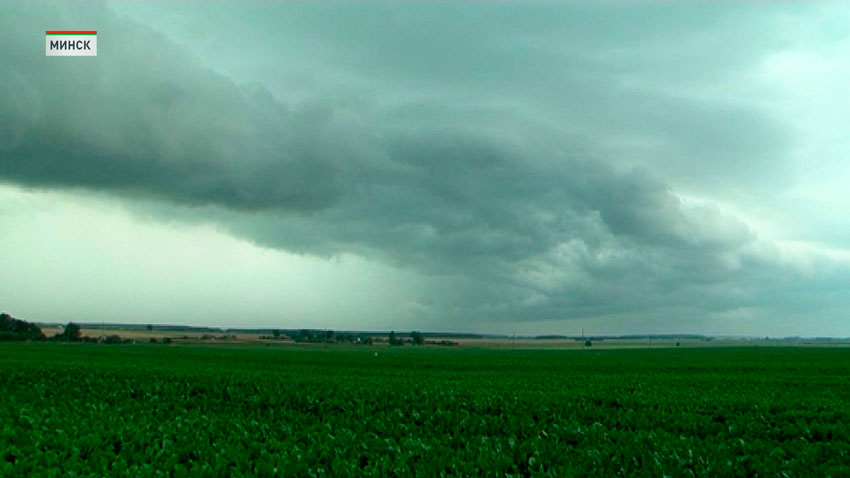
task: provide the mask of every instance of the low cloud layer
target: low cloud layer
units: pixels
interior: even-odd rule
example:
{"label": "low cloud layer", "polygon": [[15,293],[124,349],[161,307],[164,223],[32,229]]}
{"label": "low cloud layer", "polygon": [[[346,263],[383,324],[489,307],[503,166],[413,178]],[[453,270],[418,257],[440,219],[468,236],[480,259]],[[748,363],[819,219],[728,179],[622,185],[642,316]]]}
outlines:
{"label": "low cloud layer", "polygon": [[[847,299],[832,292],[848,285],[848,263],[816,251],[796,254],[758,226],[759,211],[779,219],[784,192],[799,184],[801,132],[790,119],[771,110],[760,67],[792,40],[780,28],[790,16],[811,19],[820,13],[674,6],[534,7],[470,4],[463,7],[385,6],[352,10],[323,6],[218,6],[190,11],[198,19],[232,7],[220,29],[255,25],[235,42],[246,59],[222,45],[219,57],[209,53],[222,39],[174,18],[132,8],[62,5],[23,7],[0,18],[0,58],[5,68],[0,88],[0,176],[3,181],[25,187],[94,191],[112,196],[139,214],[165,218],[156,202],[264,247],[321,257],[348,253],[422,275],[429,286],[412,300],[412,313],[422,320],[491,322],[553,320],[602,316],[662,316],[686,330],[689,321],[753,310],[761,317],[790,317],[808,308],[847,311]],[[97,59],[45,58],[33,37],[55,23],[97,26],[100,44]],[[277,21],[292,28],[266,29]],[[316,28],[294,27],[298,19]]]}

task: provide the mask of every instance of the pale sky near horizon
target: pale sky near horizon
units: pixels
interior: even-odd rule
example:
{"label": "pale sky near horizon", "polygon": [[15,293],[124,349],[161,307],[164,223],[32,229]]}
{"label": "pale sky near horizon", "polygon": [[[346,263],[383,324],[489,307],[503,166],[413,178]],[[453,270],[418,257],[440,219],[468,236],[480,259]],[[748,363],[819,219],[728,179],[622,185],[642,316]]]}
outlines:
{"label": "pale sky near horizon", "polygon": [[[297,327],[549,334],[702,333],[724,335],[850,336],[850,136],[846,132],[850,107],[850,6],[835,2],[457,2],[217,2],[5,2],[0,12],[0,310],[33,321],[169,323],[239,327]],[[97,58],[45,57],[43,36],[46,29],[97,29]]]}

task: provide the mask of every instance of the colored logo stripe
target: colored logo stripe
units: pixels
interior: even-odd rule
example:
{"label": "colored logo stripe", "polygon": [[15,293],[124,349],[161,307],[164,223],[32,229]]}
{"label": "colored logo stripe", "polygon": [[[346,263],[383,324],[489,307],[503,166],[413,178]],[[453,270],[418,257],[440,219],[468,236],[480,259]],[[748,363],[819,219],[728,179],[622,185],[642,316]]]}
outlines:
{"label": "colored logo stripe", "polygon": [[46,35],[96,35],[98,31],[46,31]]}

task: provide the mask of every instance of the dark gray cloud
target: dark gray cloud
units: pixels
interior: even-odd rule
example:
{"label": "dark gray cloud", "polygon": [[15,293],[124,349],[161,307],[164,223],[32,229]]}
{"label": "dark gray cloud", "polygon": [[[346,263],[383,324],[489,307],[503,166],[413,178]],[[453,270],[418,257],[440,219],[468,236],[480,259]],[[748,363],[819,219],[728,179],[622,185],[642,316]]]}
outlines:
{"label": "dark gray cloud", "polygon": [[[9,141],[2,145],[2,175],[10,180],[29,185],[85,187],[154,196],[189,204],[220,204],[230,208],[250,210],[270,208],[308,210],[333,204],[338,194],[332,165],[323,159],[316,136],[328,121],[328,114],[320,109],[293,115],[261,89],[240,90],[225,78],[201,67],[195,60],[155,32],[104,14],[100,19],[102,43],[107,45],[96,61],[44,63],[44,58],[21,58],[18,49],[3,49],[4,60],[11,72],[2,91],[3,111],[18,115],[8,118],[12,133]],[[7,45],[36,28],[42,17],[38,15],[28,18],[5,16]]]}
{"label": "dark gray cloud", "polygon": [[[347,251],[431,276],[433,294],[419,306],[428,313],[460,318],[536,320],[687,309],[704,314],[768,305],[781,296],[800,305],[826,287],[824,283],[794,295],[799,271],[748,225],[711,203],[690,204],[673,190],[674,183],[696,190],[755,191],[787,182],[793,131],[754,104],[717,101],[705,85],[734,81],[736,68],[751,62],[775,40],[770,36],[741,48],[713,36],[712,28],[741,37],[747,24],[720,10],[621,6],[538,9],[470,4],[445,11],[385,7],[355,10],[301,6],[296,16],[270,7],[270,15],[258,15],[253,4],[230,22],[253,24],[258,32],[279,21],[290,25],[278,43],[258,42],[253,85],[219,74],[163,33],[96,6],[26,7],[0,19],[0,60],[6,69],[0,82],[0,179],[31,187],[78,188],[193,207],[191,214],[264,246],[323,257]],[[96,24],[102,40],[97,59],[45,59],[29,39],[58,10],[65,24]],[[298,41],[308,54],[284,63]],[[222,47],[221,55],[240,66],[236,53]],[[846,284],[846,274],[839,269],[830,279]],[[312,64],[311,54],[334,66]],[[277,60],[291,68],[266,65]]]}

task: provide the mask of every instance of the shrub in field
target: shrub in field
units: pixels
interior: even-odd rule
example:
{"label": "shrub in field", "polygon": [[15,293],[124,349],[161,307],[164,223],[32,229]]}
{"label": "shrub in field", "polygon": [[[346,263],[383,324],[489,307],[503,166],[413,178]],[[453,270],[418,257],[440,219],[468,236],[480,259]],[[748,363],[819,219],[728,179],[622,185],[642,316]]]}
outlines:
{"label": "shrub in field", "polygon": [[401,346],[405,343],[404,342],[403,340],[398,338],[395,333],[394,331],[391,331],[388,338],[388,341],[391,346]]}
{"label": "shrub in field", "polygon": [[5,331],[0,331],[0,341],[13,341],[22,340],[19,335],[11,332]]}
{"label": "shrub in field", "polygon": [[54,338],[55,340],[66,341],[79,341],[82,339],[81,330],[81,326],[73,322],[69,322],[64,328],[62,332],[55,335]]}
{"label": "shrub in field", "polygon": [[449,340],[442,340],[438,341],[429,341],[425,343],[432,344],[442,346],[457,346],[458,344],[459,343]]}
{"label": "shrub in field", "polygon": [[314,336],[309,330],[303,329],[297,334],[292,337],[294,341],[298,343],[307,342],[314,342]]}
{"label": "shrub in field", "polygon": [[422,333],[417,331],[412,331],[411,334],[411,338],[414,345],[424,345],[425,342],[424,337]]}

